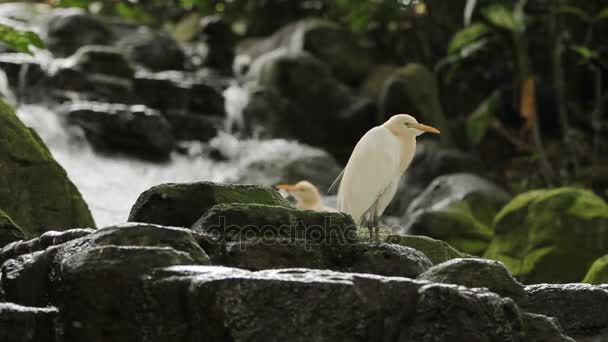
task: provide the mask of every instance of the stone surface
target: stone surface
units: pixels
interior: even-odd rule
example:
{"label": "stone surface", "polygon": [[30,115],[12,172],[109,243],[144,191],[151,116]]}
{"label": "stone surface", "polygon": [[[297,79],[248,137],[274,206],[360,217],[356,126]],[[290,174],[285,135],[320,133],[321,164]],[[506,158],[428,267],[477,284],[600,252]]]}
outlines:
{"label": "stone surface", "polygon": [[217,204],[226,203],[252,203],[287,206],[289,205],[276,190],[252,185],[246,186],[219,184],[208,182],[199,182],[197,183],[171,183],[155,186],[141,194],[132,208],[128,220],[132,222],[144,222],[169,226],[190,227],[209,209]]}
{"label": "stone surface", "polygon": [[557,319],[543,315],[528,313],[523,313],[523,320],[526,337],[526,341],[535,342],[546,342],[550,341],[561,342],[575,342],[573,339],[563,334],[562,329]]}
{"label": "stone surface", "polygon": [[382,244],[357,244],[355,247],[356,252],[351,263],[347,266],[347,270],[358,273],[369,273],[387,276],[397,276],[410,278],[414,278],[426,271],[433,265],[428,257],[421,252],[412,248],[394,244],[380,243]]}
{"label": "stone surface", "polygon": [[426,236],[408,235],[390,235],[384,240],[389,243],[413,248],[422,252],[430,259],[433,264],[439,264],[446,261],[457,258],[463,258],[468,256],[467,254],[457,250],[444,241],[434,239]]}
{"label": "stone surface", "polygon": [[524,308],[528,311],[554,317],[560,322],[566,334],[577,340],[585,338],[591,341],[603,341],[608,339],[608,316],[605,311],[608,306],[608,288],[603,288],[586,284],[538,284],[525,287],[530,303]]}
{"label": "stone surface", "polygon": [[57,309],[53,307],[42,308],[26,307],[10,303],[0,303],[0,341],[7,342],[51,342],[55,341],[55,319],[57,315]]}
{"label": "stone surface", "polygon": [[161,160],[167,159],[173,147],[174,141],[171,125],[159,112],[141,105],[130,106],[119,104],[112,104],[88,102],[80,102],[68,106],[65,111],[69,122],[82,128],[87,138],[94,147],[103,151],[121,152],[148,159]]}
{"label": "stone surface", "polygon": [[62,62],[61,67],[74,69],[82,72],[86,74],[98,74],[114,76],[114,77],[129,78],[133,77],[135,71],[131,63],[122,50],[116,48],[105,46],[88,45],[80,48],[69,58]]}
{"label": "stone surface", "polygon": [[592,264],[584,278],[582,282],[586,283],[599,285],[600,284],[608,284],[608,255],[599,258]]}
{"label": "stone surface", "polygon": [[525,303],[526,299],[526,295],[523,285],[517,282],[501,262],[482,259],[466,258],[456,258],[434,266],[422,274],[418,276],[418,279],[430,281],[436,283],[443,283],[460,285],[472,288],[484,287],[504,297],[508,297],[519,303]]}
{"label": "stone surface", "polygon": [[29,237],[37,236],[49,230],[64,230],[76,227],[94,227],[94,222],[87,205],[82,198],[79,192],[67,176],[64,170],[54,159],[38,135],[23,124],[8,105],[0,100],[0,207],[22,230]]}
{"label": "stone surface", "polygon": [[513,274],[524,283],[559,282],[580,282],[594,261],[605,254],[608,247],[608,205],[599,197],[589,191],[573,188],[559,188],[557,189],[532,191],[521,194],[515,198],[498,213],[494,221],[494,237],[484,257],[502,261]]}
{"label": "stone surface", "polygon": [[185,54],[177,43],[169,34],[151,29],[145,26],[141,26],[118,40],[117,45],[127,51],[130,58],[149,69],[154,71],[171,70],[183,70],[185,65]]}
{"label": "stone surface", "polygon": [[16,225],[8,215],[1,210],[0,211],[0,248],[1,248],[12,242],[24,239],[25,237],[24,233],[22,232],[20,227]]}
{"label": "stone surface", "polygon": [[473,174],[452,174],[439,177],[432,182],[410,205],[403,219],[405,221],[403,229],[404,233],[428,236],[445,241],[459,250],[475,255],[482,255],[492,239],[492,222],[497,212],[510,200],[511,196],[494,183]]}

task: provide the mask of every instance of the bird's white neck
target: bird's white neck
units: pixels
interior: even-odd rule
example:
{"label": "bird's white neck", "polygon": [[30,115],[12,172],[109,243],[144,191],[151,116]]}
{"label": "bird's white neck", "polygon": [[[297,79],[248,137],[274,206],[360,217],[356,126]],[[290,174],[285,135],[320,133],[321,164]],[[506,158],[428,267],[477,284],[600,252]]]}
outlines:
{"label": "bird's white neck", "polygon": [[413,134],[405,134],[396,127],[390,124],[384,124],[383,126],[389,130],[400,142],[401,147],[400,156],[400,173],[403,174],[413,159],[415,153],[416,145],[416,136]]}

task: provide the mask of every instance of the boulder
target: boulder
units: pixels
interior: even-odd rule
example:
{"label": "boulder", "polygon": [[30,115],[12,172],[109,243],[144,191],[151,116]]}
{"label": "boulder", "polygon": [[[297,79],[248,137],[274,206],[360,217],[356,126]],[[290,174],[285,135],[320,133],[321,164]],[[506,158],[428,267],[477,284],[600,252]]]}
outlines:
{"label": "boulder", "polygon": [[396,244],[407,247],[410,247],[420,251],[426,255],[430,259],[433,264],[439,264],[446,261],[457,258],[464,258],[468,256],[467,254],[459,251],[443,241],[434,239],[426,236],[410,235],[389,235],[385,240],[387,243]]}
{"label": "boulder", "polygon": [[379,243],[381,244],[366,244],[362,243],[354,246],[354,251],[352,259],[346,267],[347,271],[359,273],[369,273],[387,276],[397,276],[411,278],[415,278],[422,273],[428,270],[433,264],[429,258],[424,254],[416,249],[395,244]]}
{"label": "boulder", "polygon": [[592,264],[582,282],[592,284],[608,284],[608,255],[599,258]]}
{"label": "boulder", "polygon": [[605,311],[608,306],[608,289],[586,284],[538,284],[525,287],[529,300],[529,304],[525,306],[526,311],[554,317],[560,322],[566,334],[576,340],[593,341],[603,341],[608,339],[608,316]]}
{"label": "boulder", "polygon": [[45,27],[45,38],[46,46],[56,57],[66,57],[71,55],[81,47],[88,45],[110,45],[115,38],[110,28],[104,23],[93,15],[88,14],[83,11],[74,9],[57,9],[50,14]]}
{"label": "boulder", "polygon": [[199,182],[195,183],[171,183],[155,186],[141,194],[131,209],[128,221],[152,223],[169,226],[190,227],[209,209],[217,204],[226,203],[253,203],[284,206],[290,206],[279,193],[273,189],[250,185],[217,184],[209,182]]}
{"label": "boulder", "polygon": [[82,72],[85,74],[99,74],[106,75],[128,79],[133,77],[135,71],[131,63],[124,54],[122,50],[113,47],[89,45],[77,50],[75,54],[71,56],[61,63],[60,67],[74,69]]}
{"label": "boulder", "polygon": [[37,134],[23,125],[9,106],[0,100],[0,207],[22,230],[26,236],[37,236],[49,230],[64,230],[76,227],[94,227],[94,222],[90,212],[80,193],[69,179],[62,167],[58,165],[47,148]]}
{"label": "boulder", "polygon": [[22,306],[11,303],[0,303],[0,340],[4,342],[51,342],[56,341],[55,336],[55,320],[58,314],[57,309],[53,307],[39,308]]}
{"label": "boulder", "polygon": [[46,76],[39,61],[34,57],[26,54],[18,53],[2,53],[0,56],[0,68],[6,75],[10,86],[17,94],[20,98],[27,95],[34,95],[32,90],[38,90],[43,83]]}
{"label": "boulder", "polygon": [[[106,102],[129,103],[133,97],[133,81],[120,77],[93,73],[89,74],[83,71],[70,67],[65,67],[59,66],[49,71],[49,76],[44,83],[44,87],[50,90],[51,97],[59,102],[66,102],[66,100],[85,100]],[[73,95],[78,93],[78,97]]]}
{"label": "boulder", "polygon": [[450,285],[426,284],[404,278],[388,277],[317,270],[291,269],[250,272],[233,268],[176,266],[151,273],[153,280],[145,287],[151,298],[149,320],[140,329],[147,331],[152,340],[183,340],[189,337],[209,341],[225,341],[227,335],[234,341],[262,340],[267,341],[380,341],[391,340],[414,341],[475,341],[480,340],[523,341],[523,330],[518,309],[511,301],[481,289],[472,290]]}
{"label": "boulder", "polygon": [[526,293],[522,284],[515,280],[502,263],[490,260],[471,258],[456,258],[434,266],[425,272],[418,276],[418,279],[438,283],[454,284],[472,288],[484,287],[504,297],[508,297],[519,303],[525,303],[526,299]]}
{"label": "boulder", "polygon": [[240,148],[244,150],[240,154],[238,170],[235,175],[229,177],[229,182],[244,184],[258,184],[266,186],[274,186],[278,184],[294,184],[302,180],[307,180],[316,186],[322,193],[326,194],[333,182],[340,173],[342,169],[330,154],[323,150],[294,142],[278,139],[274,140],[261,142],[253,141]]}
{"label": "boulder", "polygon": [[534,342],[544,342],[548,341],[563,342],[575,342],[573,339],[563,334],[563,330],[557,319],[543,315],[528,313],[523,313],[522,317],[527,341]]}
{"label": "boulder", "polygon": [[556,189],[532,191],[518,195],[498,213],[494,221],[494,237],[484,256],[486,258],[502,261],[513,274],[525,283],[558,282],[577,282],[582,280],[592,263],[598,258],[605,255],[608,244],[608,204],[603,200],[589,191],[573,188],[560,188]]}
{"label": "boulder", "polygon": [[182,140],[207,142],[216,137],[223,123],[222,119],[218,117],[214,117],[190,114],[169,113],[166,117],[171,126],[173,134],[176,140]]}
{"label": "boulder", "polygon": [[103,150],[123,152],[150,159],[163,160],[168,158],[174,144],[171,125],[159,112],[141,105],[127,106],[129,105],[85,102],[71,104],[66,110],[69,123],[82,127],[87,138],[94,147]]}
{"label": "boulder", "polygon": [[406,211],[411,202],[436,178],[443,175],[458,173],[470,173],[483,175],[487,170],[479,159],[467,153],[451,148],[442,148],[438,142],[429,140],[419,139],[415,155],[413,161],[401,180],[396,194],[384,213],[388,215],[402,216]]}
{"label": "boulder", "polygon": [[1,248],[12,242],[24,239],[25,236],[21,229],[12,221],[13,220],[0,209],[0,248]]}
{"label": "boulder", "polygon": [[496,213],[510,200],[511,196],[497,185],[476,175],[470,174],[451,174],[437,178],[411,203],[404,217],[404,222],[403,232],[410,234],[423,235],[445,241],[459,250],[475,255],[482,255],[492,239],[492,222]]}
{"label": "boulder", "polygon": [[132,60],[153,71],[172,70],[183,70],[185,65],[185,54],[179,45],[169,34],[143,26],[141,26],[120,38],[116,44],[119,47],[125,50]]}
{"label": "boulder", "polygon": [[220,16],[215,15],[201,18],[199,27],[200,29],[198,39],[203,43],[204,51],[202,54],[202,65],[209,67],[227,71],[231,70],[235,54],[234,50],[237,37],[232,30],[231,26]]}

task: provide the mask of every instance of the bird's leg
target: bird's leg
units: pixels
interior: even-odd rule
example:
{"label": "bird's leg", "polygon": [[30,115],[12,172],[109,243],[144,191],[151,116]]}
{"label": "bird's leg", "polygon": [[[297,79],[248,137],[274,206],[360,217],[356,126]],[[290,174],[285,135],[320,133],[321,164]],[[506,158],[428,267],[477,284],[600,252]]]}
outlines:
{"label": "bird's leg", "polygon": [[368,228],[369,232],[370,239],[370,243],[374,242],[373,241],[373,220],[372,215],[369,215],[368,219],[366,220],[366,224]]}
{"label": "bird's leg", "polygon": [[373,224],[375,228],[375,234],[376,242],[379,243],[380,243],[379,230],[379,218],[376,212],[377,211],[374,211],[373,216]]}

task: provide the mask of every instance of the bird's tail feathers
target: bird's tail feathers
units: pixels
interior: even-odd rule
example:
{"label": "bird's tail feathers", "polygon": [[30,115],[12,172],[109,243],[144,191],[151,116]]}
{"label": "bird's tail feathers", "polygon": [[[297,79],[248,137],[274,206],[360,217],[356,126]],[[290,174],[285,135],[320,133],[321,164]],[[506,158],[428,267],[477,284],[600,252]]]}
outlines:
{"label": "bird's tail feathers", "polygon": [[327,192],[330,195],[337,186],[337,192],[339,192],[339,185],[344,173],[345,169],[343,169],[330,186]]}

